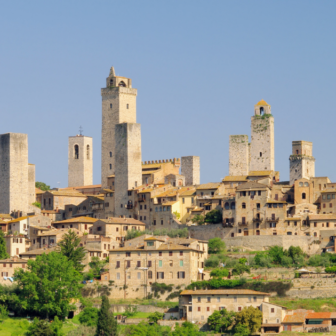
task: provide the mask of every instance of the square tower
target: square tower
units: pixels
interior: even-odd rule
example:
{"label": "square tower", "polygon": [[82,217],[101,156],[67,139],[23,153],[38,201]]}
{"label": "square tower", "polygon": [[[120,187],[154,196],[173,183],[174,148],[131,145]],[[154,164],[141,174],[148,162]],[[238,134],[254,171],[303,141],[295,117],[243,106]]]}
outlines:
{"label": "square tower", "polygon": [[28,210],[28,151],[28,138],[27,134],[13,133],[8,133],[0,135],[0,160],[1,164],[0,171],[0,213],[9,214],[15,211],[20,211],[24,214],[27,214]]}
{"label": "square tower", "polygon": [[200,183],[200,157],[198,156],[183,156],[185,157],[181,157],[181,175],[185,175],[185,185],[199,185]]}
{"label": "square tower", "polygon": [[250,171],[274,171],[274,119],[271,113],[271,106],[261,99],[255,106],[254,116],[251,117],[251,131],[250,166]]}
{"label": "square tower", "polygon": [[35,185],[35,165],[33,164],[28,164],[28,199],[29,205],[34,204],[32,203],[36,202]]}
{"label": "square tower", "polygon": [[101,88],[102,102],[102,154],[101,179],[102,188],[106,188],[108,186],[107,181],[108,176],[115,174],[115,125],[122,123],[136,123],[136,102],[137,90],[132,88],[132,80],[127,78],[114,75],[116,74],[112,66],[109,76],[106,80],[106,88]]}
{"label": "square tower", "polygon": [[292,141],[292,154],[289,159],[290,161],[290,185],[293,185],[296,180],[304,178],[310,179],[311,177],[315,177],[315,159],[313,156],[313,143],[306,141]]}
{"label": "square tower", "polygon": [[68,187],[76,187],[89,185],[93,185],[93,171],[92,148],[92,137],[89,137],[81,135],[71,136],[70,135],[68,145]]}
{"label": "square tower", "polygon": [[229,144],[229,176],[239,176],[248,175],[249,169],[249,148],[248,135],[230,135]]}
{"label": "square tower", "polygon": [[142,184],[142,174],[141,151],[141,125],[136,123],[123,123],[115,125],[115,215],[118,217],[122,215],[128,217],[134,213],[130,210],[135,206],[131,203],[131,198],[128,192]]}

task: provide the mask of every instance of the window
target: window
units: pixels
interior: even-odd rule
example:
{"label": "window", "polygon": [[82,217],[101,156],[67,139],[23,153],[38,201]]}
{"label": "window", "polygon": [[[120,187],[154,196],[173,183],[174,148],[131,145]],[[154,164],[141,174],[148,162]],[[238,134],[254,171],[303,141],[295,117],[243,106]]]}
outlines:
{"label": "window", "polygon": [[237,297],[234,297],[234,302],[237,302]]}
{"label": "window", "polygon": [[207,297],[207,302],[210,303],[211,301],[211,297]]}
{"label": "window", "polygon": [[210,307],[207,307],[207,311],[209,312],[210,311]]}
{"label": "window", "polygon": [[183,260],[180,260],[180,267],[183,267]]}
{"label": "window", "polygon": [[232,202],[231,205],[231,210],[235,210],[235,202]]}
{"label": "window", "polygon": [[152,279],[152,271],[148,271],[148,279]]}
{"label": "window", "polygon": [[317,222],[314,222],[314,227],[317,227]]}
{"label": "window", "polygon": [[253,297],[254,302],[257,302],[257,297]]}
{"label": "window", "polygon": [[117,261],[116,264],[116,268],[120,268],[120,261]]}
{"label": "window", "polygon": [[156,220],[154,220],[153,223],[153,225],[156,225]]}
{"label": "window", "polygon": [[257,210],[260,210],[260,203],[255,204],[257,205]]}
{"label": "window", "polygon": [[183,251],[180,251],[179,255],[182,256],[183,256]]}
{"label": "window", "polygon": [[111,171],[112,167],[112,164],[109,164],[109,168]]}
{"label": "window", "polygon": [[163,261],[161,260],[159,260],[158,266],[161,267],[163,266]]}
{"label": "window", "polygon": [[112,152],[109,152],[109,156],[112,157]]}
{"label": "window", "polygon": [[131,252],[126,252],[126,257],[131,257]]}
{"label": "window", "polygon": [[163,225],[163,220],[161,220],[161,225]]}
{"label": "window", "polygon": [[79,159],[79,147],[80,146],[76,145],[74,147],[74,159]]}
{"label": "window", "polygon": [[238,311],[241,311],[242,309],[242,307],[238,307]]}
{"label": "window", "polygon": [[179,278],[184,279],[185,277],[185,272],[183,271],[179,272],[177,272],[177,276],[178,280]]}
{"label": "window", "polygon": [[87,159],[90,159],[90,147],[91,146],[87,145]]}
{"label": "window", "polygon": [[159,251],[159,256],[162,256],[162,251]]}
{"label": "window", "polygon": [[230,206],[228,202],[226,202],[224,206],[225,210],[229,210],[230,208]]}
{"label": "window", "polygon": [[120,280],[120,273],[117,273],[116,275],[116,279],[119,280]]}
{"label": "window", "polygon": [[201,302],[201,297],[197,297],[197,302]]}
{"label": "window", "polygon": [[242,203],[242,208],[245,209],[246,207],[246,203]]}
{"label": "window", "polygon": [[[110,107],[110,109],[112,109],[112,105],[113,106],[111,102]],[[113,80],[112,81],[111,79],[110,84],[113,84]]]}
{"label": "window", "polygon": [[271,308],[271,313],[274,313],[275,311],[275,309],[273,308]]}
{"label": "window", "polygon": [[164,279],[164,272],[157,272],[157,279]]}
{"label": "window", "polygon": [[302,199],[306,199],[306,193],[302,193]]}
{"label": "window", "polygon": [[201,311],[201,307],[198,307],[198,311],[200,312]]}
{"label": "window", "polygon": [[137,261],[137,267],[141,267],[141,261]]}
{"label": "window", "polygon": [[126,104],[126,108],[129,109],[129,104]]}
{"label": "window", "polygon": [[330,202],[329,207],[332,208],[332,203],[331,204]]}
{"label": "window", "polygon": [[217,303],[220,303],[220,297],[217,297]]}
{"label": "window", "polygon": [[141,272],[137,272],[137,279],[141,279]]}

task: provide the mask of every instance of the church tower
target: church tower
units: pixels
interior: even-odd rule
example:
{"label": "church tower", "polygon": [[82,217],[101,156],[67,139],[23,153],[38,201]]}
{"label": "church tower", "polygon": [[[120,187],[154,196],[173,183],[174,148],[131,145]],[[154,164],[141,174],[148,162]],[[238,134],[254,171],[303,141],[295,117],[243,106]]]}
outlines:
{"label": "church tower", "polygon": [[107,178],[111,175],[115,175],[115,157],[116,153],[115,134],[115,128],[117,124],[124,123],[136,123],[136,102],[137,90],[132,88],[132,80],[128,78],[117,76],[116,77],[114,69],[112,66],[109,76],[106,80],[106,88],[101,88],[102,102],[102,156],[101,179],[102,188],[107,188]]}
{"label": "church tower", "polygon": [[93,138],[81,135],[75,136],[70,136],[68,146],[68,187],[76,187],[89,185],[93,185],[93,171],[92,148],[92,139]]}
{"label": "church tower", "polygon": [[295,180],[303,178],[308,178],[315,177],[315,159],[312,152],[313,143],[306,141],[292,141],[292,154],[289,159],[290,161],[290,185],[294,184]]}
{"label": "church tower", "polygon": [[274,119],[271,113],[271,106],[262,100],[255,105],[254,114],[251,118],[251,131],[250,166],[250,171],[274,171]]}

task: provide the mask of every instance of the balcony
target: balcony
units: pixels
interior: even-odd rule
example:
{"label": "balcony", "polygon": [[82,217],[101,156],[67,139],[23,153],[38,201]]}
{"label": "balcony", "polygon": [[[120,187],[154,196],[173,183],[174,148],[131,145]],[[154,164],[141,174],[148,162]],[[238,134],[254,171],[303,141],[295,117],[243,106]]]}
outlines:
{"label": "balcony", "polygon": [[266,220],[268,222],[278,222],[279,221],[279,217],[275,218],[277,217],[269,217],[271,218],[267,217]]}
{"label": "balcony", "polygon": [[263,221],[263,218],[259,218],[255,217],[257,218],[253,218],[253,222],[256,223],[258,223],[259,221],[259,223]]}
{"label": "balcony", "polygon": [[247,222],[238,222],[238,225],[241,226],[248,226],[249,222],[245,221]]}
{"label": "balcony", "polygon": [[215,195],[204,195],[202,196],[196,196],[197,199],[210,199]]}
{"label": "balcony", "polygon": [[233,227],[234,223],[232,222],[226,222],[221,225],[224,227]]}
{"label": "balcony", "polygon": [[142,197],[139,197],[138,200],[138,202],[145,202],[146,199]]}
{"label": "balcony", "polygon": [[133,204],[127,204],[126,207],[128,209],[133,209]]}

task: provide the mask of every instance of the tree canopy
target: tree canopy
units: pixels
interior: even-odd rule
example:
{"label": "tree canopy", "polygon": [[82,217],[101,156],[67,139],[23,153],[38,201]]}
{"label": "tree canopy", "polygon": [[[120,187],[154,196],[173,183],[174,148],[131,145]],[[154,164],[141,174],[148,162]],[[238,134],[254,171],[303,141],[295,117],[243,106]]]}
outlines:
{"label": "tree canopy", "polygon": [[208,250],[209,254],[219,254],[224,252],[226,247],[225,244],[225,242],[220,239],[222,238],[216,237],[215,238],[209,239],[208,244]]}
{"label": "tree canopy", "polygon": [[40,189],[41,190],[46,191],[50,190],[50,186],[45,184],[44,182],[35,182],[35,187]]}
{"label": "tree canopy", "polygon": [[235,320],[235,324],[236,326],[240,325],[244,325],[248,327],[249,331],[249,334],[256,333],[254,332],[259,331],[262,323],[262,312],[257,308],[255,308],[251,306],[247,307],[244,307],[241,311],[236,314]]}
{"label": "tree canopy", "polygon": [[61,249],[60,253],[67,257],[68,260],[72,262],[76,270],[81,271],[85,268],[82,262],[85,256],[85,252],[84,247],[81,247],[80,244],[81,240],[74,230],[69,230],[69,232],[65,234],[64,234],[63,238],[58,244]]}
{"label": "tree canopy", "polygon": [[16,305],[21,309],[43,316],[57,316],[63,319],[68,316],[69,312],[75,308],[71,301],[81,296],[80,290],[82,286],[80,282],[82,278],[81,274],[73,267],[73,263],[60,253],[54,252],[37,256],[36,260],[29,260],[27,264],[27,271],[20,269],[16,269],[14,276],[19,289],[15,297]]}
{"label": "tree canopy", "polygon": [[0,258],[1,260],[9,258],[9,254],[7,253],[6,244],[4,237],[4,234],[2,230],[0,230]]}
{"label": "tree canopy", "polygon": [[219,310],[221,311],[215,310],[216,311],[208,317],[208,324],[211,330],[213,330],[217,333],[222,332],[226,332],[231,325],[232,327],[233,321],[234,323],[235,312],[231,311],[227,311],[226,309]]}
{"label": "tree canopy", "polygon": [[117,329],[117,322],[111,312],[109,312],[110,306],[107,296],[103,295],[105,296],[102,296],[102,302],[101,307],[98,313],[98,320],[96,332],[95,336],[115,336],[118,334]]}
{"label": "tree canopy", "polygon": [[222,222],[222,214],[219,210],[215,209],[210,211],[205,215],[205,217],[204,221],[207,223],[217,224]]}

